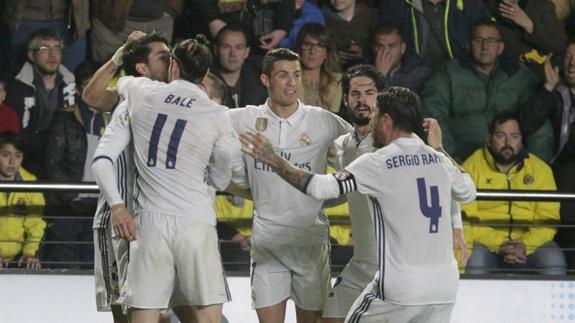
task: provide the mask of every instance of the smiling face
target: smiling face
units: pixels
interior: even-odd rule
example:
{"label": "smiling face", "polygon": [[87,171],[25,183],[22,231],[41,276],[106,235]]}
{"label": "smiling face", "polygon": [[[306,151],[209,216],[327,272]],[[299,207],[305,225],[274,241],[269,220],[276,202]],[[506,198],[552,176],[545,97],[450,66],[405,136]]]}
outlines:
{"label": "smiling face", "polygon": [[13,145],[8,143],[0,147],[0,181],[10,181],[15,180],[15,177],[19,170],[23,160],[23,152],[19,150]]}
{"label": "smiling face", "polygon": [[297,100],[299,95],[299,91],[301,87],[301,67],[299,61],[281,60],[273,62],[270,75],[262,74],[261,79],[262,83],[267,87],[270,101],[270,105],[278,105],[282,107],[288,107],[297,104]]}
{"label": "smiling face", "polygon": [[348,108],[354,124],[361,125],[365,125],[369,123],[369,118],[375,106],[378,92],[375,81],[366,76],[358,76],[351,79],[350,82],[349,92],[345,96],[345,103]]}
{"label": "smiling face", "polygon": [[567,48],[563,64],[564,70],[564,74],[565,82],[572,90],[575,89],[575,43],[570,43]]}

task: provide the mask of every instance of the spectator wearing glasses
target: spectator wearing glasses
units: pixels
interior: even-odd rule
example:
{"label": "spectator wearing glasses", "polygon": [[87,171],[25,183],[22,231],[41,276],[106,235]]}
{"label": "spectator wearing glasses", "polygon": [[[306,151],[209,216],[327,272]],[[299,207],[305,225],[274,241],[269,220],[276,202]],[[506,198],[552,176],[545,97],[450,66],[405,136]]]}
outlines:
{"label": "spectator wearing glasses", "polygon": [[46,155],[46,150],[48,146],[48,133],[52,123],[54,113],[60,109],[67,108],[75,104],[75,83],[74,75],[61,64],[62,58],[63,42],[57,31],[50,29],[41,29],[32,34],[27,44],[27,61],[16,76],[8,85],[6,103],[14,108],[19,116],[21,124],[21,136],[23,151],[26,156],[23,166],[43,181],[47,178],[44,168]]}
{"label": "spectator wearing glasses", "polygon": [[324,25],[313,23],[304,25],[301,29],[295,44],[296,52],[300,55],[302,62],[302,82],[303,90],[300,95],[300,99],[306,104],[321,107],[335,113],[339,112],[342,98],[341,78],[342,78],[340,61],[335,43],[328,29]]}
{"label": "spectator wearing glasses", "polygon": [[519,60],[534,70],[540,78],[544,79],[543,63],[547,54],[552,53],[562,53],[565,49],[567,42],[567,35],[563,22],[556,13],[555,4],[550,0],[541,1],[531,0],[486,0],[485,3],[494,14],[506,46],[506,51],[514,58]]}
{"label": "spectator wearing glasses", "polygon": [[[521,104],[525,102],[537,86],[538,82],[533,72],[523,65],[514,60],[502,55],[505,46],[495,22],[485,20],[474,24],[471,30],[469,48],[469,54],[453,60],[438,69],[426,83],[422,90],[423,111],[425,116],[436,118],[439,122],[443,131],[443,146],[452,156],[460,161],[464,160],[477,149],[483,146],[488,133],[488,126],[494,116],[504,111],[515,112]],[[542,128],[527,138],[526,144],[528,151],[546,161],[550,160],[553,155],[553,135],[550,123],[548,122]]]}

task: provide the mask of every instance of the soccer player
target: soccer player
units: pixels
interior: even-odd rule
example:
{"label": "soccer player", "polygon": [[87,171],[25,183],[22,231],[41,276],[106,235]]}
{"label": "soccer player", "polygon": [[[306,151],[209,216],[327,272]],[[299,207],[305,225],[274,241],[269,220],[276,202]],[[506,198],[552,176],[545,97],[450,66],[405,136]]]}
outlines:
{"label": "soccer player", "polygon": [[[462,171],[442,150],[438,151],[426,145],[413,134],[418,122],[420,113],[420,101],[416,94],[407,89],[392,87],[379,94],[377,100],[377,110],[372,114],[373,144],[378,150],[363,155],[334,175],[320,175],[311,173],[293,166],[278,154],[269,140],[261,133],[246,132],[241,135],[243,150],[253,158],[263,163],[300,191],[319,199],[335,198],[342,194],[357,191],[369,197],[370,211],[375,226],[378,260],[378,273],[356,301],[346,318],[346,322],[381,322],[385,320],[392,322],[448,322],[455,299],[458,279],[458,271],[452,248],[451,211],[452,199],[470,203],[475,197],[475,188],[469,175]],[[429,126],[436,120],[426,119],[424,126],[434,131],[429,136],[441,137],[440,130]]]}
{"label": "soccer player", "polygon": [[[125,102],[117,104],[121,100],[115,89],[107,87],[122,66],[128,75],[143,76],[159,81],[166,82],[168,77],[169,53],[168,41],[157,33],[145,34],[139,31],[135,31],[129,35],[125,44],[118,49],[112,58],[101,67],[93,76],[83,92],[83,99],[91,106],[96,108],[101,112],[115,109],[107,130],[107,136],[112,136],[116,138],[130,138],[130,128],[128,120],[125,116],[126,112]],[[94,236],[95,258],[94,267],[96,286],[96,303],[98,311],[112,311],[113,318],[115,323],[127,323],[128,320],[118,302],[121,287],[124,282],[128,260],[128,241],[117,237],[112,237],[112,228],[110,224],[110,208],[101,194],[94,218]],[[115,161],[117,184],[125,204],[131,209],[134,170],[131,145],[126,144],[125,151],[121,153]]]}
{"label": "soccer player", "polygon": [[[329,222],[321,208],[323,202],[307,196],[280,179],[267,165],[246,156],[247,179],[255,205],[253,225],[252,246],[252,301],[261,323],[284,322],[287,299],[291,297],[295,303],[298,322],[316,322],[320,317],[327,295],[330,281],[329,254]],[[268,90],[269,98],[263,105],[230,110],[233,126],[237,133],[248,131],[264,133],[270,138],[283,156],[295,167],[314,172],[325,172],[328,149],[336,138],[352,131],[352,127],[341,118],[322,108],[304,105],[298,98],[301,87],[301,67],[298,54],[286,49],[276,49],[268,52],[263,60],[263,72],[260,78]]]}
{"label": "soccer player", "polygon": [[103,137],[94,160],[93,168],[102,191],[112,210],[112,222],[116,236],[130,240],[130,259],[127,272],[127,279],[122,288],[121,303],[129,307],[130,322],[157,322],[161,309],[172,307],[182,322],[220,322],[222,304],[230,299],[220,259],[213,206],[213,192],[207,184],[224,191],[231,178],[231,152],[237,150],[237,141],[226,108],[215,104],[199,86],[207,74],[211,58],[205,37],[201,34],[195,38],[181,42],[174,49],[170,59],[169,84],[158,82],[145,78],[123,77],[118,81],[118,91],[128,102],[127,107],[134,147],[134,160],[137,171],[134,192],[135,218],[125,207],[115,184],[112,161],[122,150],[126,142],[119,144],[113,138]]}

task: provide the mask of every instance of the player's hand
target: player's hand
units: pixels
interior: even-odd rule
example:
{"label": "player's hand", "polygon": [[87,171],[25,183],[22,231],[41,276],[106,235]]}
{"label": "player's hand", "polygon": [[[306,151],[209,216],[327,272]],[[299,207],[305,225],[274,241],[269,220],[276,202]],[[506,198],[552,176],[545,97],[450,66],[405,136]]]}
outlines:
{"label": "player's hand", "polygon": [[33,256],[30,256],[25,255],[21,256],[18,262],[18,267],[20,267],[25,264],[27,269],[30,269],[37,270],[41,269],[41,265],[39,259]]}
{"label": "player's hand", "polygon": [[137,236],[137,226],[135,218],[125,206],[124,204],[117,204],[112,207],[111,212],[111,216],[112,226],[115,233],[119,238],[124,239],[129,241],[136,240]]}
{"label": "player's hand", "polygon": [[453,229],[453,245],[454,249],[460,250],[461,256],[461,265],[464,269],[465,268],[469,257],[469,252],[464,236],[463,230],[461,229]]}
{"label": "player's hand", "polygon": [[131,34],[127,37],[126,44],[128,44],[134,42],[143,37],[147,34],[141,31],[137,30],[130,33]]}
{"label": "player's hand", "polygon": [[436,119],[432,118],[424,118],[423,127],[428,136],[427,139],[428,145],[432,147],[437,150],[442,149],[442,132],[440,127]]}
{"label": "player's hand", "polygon": [[250,236],[247,236],[242,234],[238,232],[231,240],[237,242],[239,242],[240,246],[241,249],[245,251],[251,251],[251,240]]}
{"label": "player's hand", "polygon": [[264,134],[260,133],[255,134],[251,132],[245,132],[240,134],[240,140],[242,144],[242,151],[250,156],[255,159],[263,162],[269,165],[273,166],[275,160],[278,156],[273,146],[269,140]]}

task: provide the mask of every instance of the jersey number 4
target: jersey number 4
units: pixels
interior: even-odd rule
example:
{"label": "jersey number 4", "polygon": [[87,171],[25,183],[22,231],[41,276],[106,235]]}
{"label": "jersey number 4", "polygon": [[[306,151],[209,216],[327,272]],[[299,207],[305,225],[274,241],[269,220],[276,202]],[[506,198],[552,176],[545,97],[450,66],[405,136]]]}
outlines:
{"label": "jersey number 4", "polygon": [[427,188],[425,182],[425,178],[417,178],[417,183],[419,198],[419,206],[421,211],[424,216],[430,219],[429,233],[438,233],[439,218],[441,217],[441,213],[442,209],[440,205],[438,187],[436,186],[430,186],[431,206],[428,205],[427,192]]}
{"label": "jersey number 4", "polygon": [[[180,141],[187,122],[186,120],[178,119],[171,134],[166,156],[165,167],[168,169],[174,169],[176,164],[177,154]],[[155,121],[150,139],[150,144],[148,153],[147,166],[150,167],[155,167],[157,163],[158,145],[161,135],[163,129],[167,119],[167,114],[158,114],[158,115]]]}

